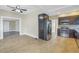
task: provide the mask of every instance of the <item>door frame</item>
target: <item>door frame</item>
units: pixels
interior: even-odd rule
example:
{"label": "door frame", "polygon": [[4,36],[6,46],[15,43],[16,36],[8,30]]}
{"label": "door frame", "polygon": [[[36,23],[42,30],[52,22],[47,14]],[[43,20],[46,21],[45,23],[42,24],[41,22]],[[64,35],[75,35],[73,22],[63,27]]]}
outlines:
{"label": "door frame", "polygon": [[1,35],[0,39],[1,39],[5,38],[3,36],[3,24],[4,18],[8,19],[6,18],[10,19],[17,20],[19,21],[19,35],[21,35],[21,18],[14,17],[6,16],[1,16],[0,20],[1,22]]}

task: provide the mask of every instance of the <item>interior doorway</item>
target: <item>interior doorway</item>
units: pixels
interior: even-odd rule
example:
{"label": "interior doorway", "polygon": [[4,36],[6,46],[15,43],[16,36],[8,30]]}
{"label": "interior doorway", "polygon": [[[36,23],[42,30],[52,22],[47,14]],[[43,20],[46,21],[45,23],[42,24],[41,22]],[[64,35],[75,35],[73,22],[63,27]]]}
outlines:
{"label": "interior doorway", "polygon": [[2,26],[1,25],[2,29],[1,28],[2,32],[1,37],[4,38],[5,38],[15,35],[20,35],[21,33],[21,22],[20,18],[8,17],[2,17],[1,20],[2,24],[1,22]]}
{"label": "interior doorway", "polygon": [[15,35],[19,35],[19,20],[3,20],[3,37],[5,38],[9,36]]}

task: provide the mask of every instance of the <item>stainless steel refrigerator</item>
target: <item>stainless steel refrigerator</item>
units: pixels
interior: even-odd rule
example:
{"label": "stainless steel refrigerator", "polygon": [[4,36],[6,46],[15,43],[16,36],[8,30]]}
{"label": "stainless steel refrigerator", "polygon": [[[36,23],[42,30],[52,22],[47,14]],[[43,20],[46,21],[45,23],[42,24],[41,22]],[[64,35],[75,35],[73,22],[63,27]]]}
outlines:
{"label": "stainless steel refrigerator", "polygon": [[43,13],[44,14],[39,14],[38,17],[38,27],[39,31],[38,29],[39,33],[39,38],[45,40],[50,40],[52,35],[51,36],[52,31],[52,27],[51,29],[52,25],[51,20],[49,20],[49,16],[48,15]]}

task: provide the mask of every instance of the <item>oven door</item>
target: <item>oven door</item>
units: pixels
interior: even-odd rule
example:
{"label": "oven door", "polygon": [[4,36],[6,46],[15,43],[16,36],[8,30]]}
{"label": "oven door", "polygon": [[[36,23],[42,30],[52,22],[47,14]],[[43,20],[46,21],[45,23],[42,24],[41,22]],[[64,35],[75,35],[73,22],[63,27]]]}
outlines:
{"label": "oven door", "polygon": [[65,30],[60,30],[60,36],[65,37],[69,37],[69,29]]}

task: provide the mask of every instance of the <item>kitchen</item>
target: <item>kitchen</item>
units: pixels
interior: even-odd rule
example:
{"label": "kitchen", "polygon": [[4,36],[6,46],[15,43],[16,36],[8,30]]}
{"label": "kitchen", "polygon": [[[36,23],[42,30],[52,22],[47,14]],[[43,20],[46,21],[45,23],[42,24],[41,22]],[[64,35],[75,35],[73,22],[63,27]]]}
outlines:
{"label": "kitchen", "polygon": [[67,38],[75,38],[75,41],[78,47],[79,47],[77,39],[78,41],[79,37],[79,15],[68,15],[70,16],[59,17],[59,21],[58,26],[59,24],[58,29],[58,36],[64,37]]}

